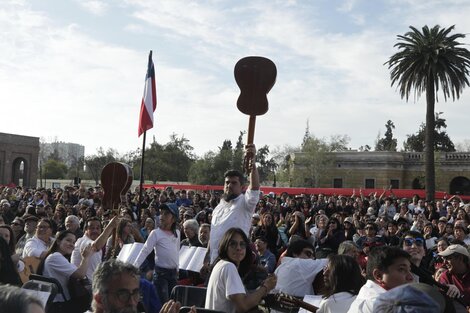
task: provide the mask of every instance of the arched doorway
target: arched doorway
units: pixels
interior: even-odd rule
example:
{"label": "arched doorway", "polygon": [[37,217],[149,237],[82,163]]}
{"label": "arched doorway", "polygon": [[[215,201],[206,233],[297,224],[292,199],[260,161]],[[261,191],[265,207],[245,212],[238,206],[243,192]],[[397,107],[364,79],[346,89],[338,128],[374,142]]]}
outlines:
{"label": "arched doorway", "polygon": [[12,164],[12,177],[11,182],[15,184],[16,185],[29,185],[29,174],[28,170],[29,168],[27,163],[25,159],[20,157],[14,160]]}
{"label": "arched doorway", "polygon": [[470,195],[470,181],[468,178],[461,176],[457,176],[459,177],[456,177],[451,180],[449,188],[450,194],[466,195]]}

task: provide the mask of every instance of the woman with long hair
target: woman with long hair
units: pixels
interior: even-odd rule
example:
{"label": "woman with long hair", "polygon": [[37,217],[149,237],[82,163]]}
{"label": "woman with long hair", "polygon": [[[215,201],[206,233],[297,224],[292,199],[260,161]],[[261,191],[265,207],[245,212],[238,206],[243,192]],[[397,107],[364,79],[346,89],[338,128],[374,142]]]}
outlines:
{"label": "woman with long hair", "polygon": [[317,313],[344,313],[348,311],[351,304],[355,299],[361,287],[364,285],[365,281],[361,274],[361,270],[358,263],[353,257],[346,255],[328,255],[328,263],[323,272],[325,287],[325,291]]}
{"label": "woman with long hair", "polygon": [[331,218],[328,222],[327,226],[322,232],[318,243],[318,247],[316,251],[317,258],[323,258],[332,253],[337,253],[339,244],[345,240],[345,234],[337,218]]}
{"label": "woman with long hair", "polygon": [[13,261],[12,261],[10,249],[6,241],[0,235],[0,284],[10,284],[12,285],[21,286],[21,281],[17,271],[17,269]]}
{"label": "woman with long hair", "polygon": [[277,248],[279,241],[279,232],[274,221],[274,215],[270,212],[265,212],[261,217],[261,224],[256,227],[253,231],[251,241],[253,242],[259,237],[265,237],[267,241],[268,248],[273,254],[277,255]]}
{"label": "woman with long hair", "polygon": [[224,235],[219,245],[219,256],[215,262],[208,284],[206,297],[205,308],[220,311],[231,313],[240,313],[247,312],[251,309],[259,304],[264,296],[276,286],[277,279],[276,276],[270,276],[254,291],[247,294],[241,278],[249,271],[252,263],[252,253],[250,247],[250,243],[244,231],[239,228],[230,228]]}
{"label": "woman with long hair", "polygon": [[70,294],[68,288],[68,284],[70,277],[79,278],[85,277],[88,265],[89,258],[94,251],[91,245],[88,246],[81,252],[82,256],[82,260],[79,267],[76,266],[69,261],[71,255],[73,251],[76,240],[75,234],[66,230],[58,233],[57,237],[52,245],[48,250],[45,258],[39,266],[38,273],[44,276],[54,278],[58,280],[62,287],[65,298],[59,292],[54,299],[51,308],[51,313],[59,312],[78,313],[74,307],[67,301],[71,300]]}

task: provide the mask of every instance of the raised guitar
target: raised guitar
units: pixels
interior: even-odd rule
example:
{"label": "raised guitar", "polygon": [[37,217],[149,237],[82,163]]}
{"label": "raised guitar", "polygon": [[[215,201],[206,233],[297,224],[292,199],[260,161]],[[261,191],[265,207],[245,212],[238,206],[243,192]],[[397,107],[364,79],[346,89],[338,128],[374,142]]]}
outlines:
{"label": "raised guitar", "polygon": [[103,169],[101,173],[101,182],[104,193],[102,202],[105,210],[112,210],[116,212],[120,203],[122,202],[121,198],[125,196],[130,187],[132,183],[133,178],[133,174],[132,170],[130,166],[126,164],[118,162],[111,162],[106,165]]}
{"label": "raised guitar", "polygon": [[[275,64],[270,60],[266,58],[257,56],[250,56],[241,59],[236,63],[234,71],[235,79],[240,89],[240,94],[237,101],[237,107],[241,112],[250,116],[247,138],[247,144],[253,144],[256,119],[256,116],[265,114],[268,110],[268,102],[267,95],[273,86],[276,80],[277,70]],[[244,161],[244,168],[248,175],[251,171],[252,167],[251,161],[254,157],[250,155],[246,155]]]}

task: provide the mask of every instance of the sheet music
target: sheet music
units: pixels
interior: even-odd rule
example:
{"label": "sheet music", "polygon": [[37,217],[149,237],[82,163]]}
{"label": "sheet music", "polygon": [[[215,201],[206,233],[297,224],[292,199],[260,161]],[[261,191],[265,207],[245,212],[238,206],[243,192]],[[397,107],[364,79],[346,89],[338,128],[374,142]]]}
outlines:
{"label": "sheet music", "polygon": [[22,289],[22,290],[40,300],[43,306],[44,309],[51,294],[50,292],[41,291],[29,289]]}
{"label": "sheet music", "polygon": [[180,250],[179,257],[179,268],[185,270],[193,271],[198,273],[202,267],[205,256],[207,252],[207,248],[201,247],[194,247],[182,246]]}
{"label": "sheet music", "polygon": [[123,245],[117,259],[125,263],[133,264],[144,245],[143,243],[139,243],[135,242],[137,243],[127,244]]}
{"label": "sheet music", "polygon": [[[303,299],[303,301],[308,303],[318,308],[322,299],[322,296],[320,295],[305,295]],[[299,313],[312,313],[302,308],[300,308],[299,311]]]}

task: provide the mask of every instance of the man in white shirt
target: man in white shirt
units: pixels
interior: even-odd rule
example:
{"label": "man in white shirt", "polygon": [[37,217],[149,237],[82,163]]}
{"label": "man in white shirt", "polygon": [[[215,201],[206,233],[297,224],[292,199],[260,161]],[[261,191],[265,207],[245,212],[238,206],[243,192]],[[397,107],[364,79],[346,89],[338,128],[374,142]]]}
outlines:
{"label": "man in white shirt", "polygon": [[398,247],[386,246],[373,248],[369,253],[367,267],[367,283],[360,289],[359,293],[347,313],[372,313],[375,301],[379,295],[395,287],[413,282],[413,277],[411,273],[411,268],[410,255]]}
{"label": "man in white shirt", "polygon": [[242,194],[242,188],[244,180],[243,174],[234,170],[229,171],[224,174],[225,180],[223,198],[212,213],[211,227],[209,247],[210,247],[210,262],[213,263],[218,256],[218,247],[221,239],[227,230],[233,227],[241,228],[248,237],[251,224],[251,219],[259,199],[259,176],[255,161],[256,150],[255,145],[251,144],[246,146],[245,151],[245,155],[251,157],[252,169],[250,175],[250,184],[245,194]]}
{"label": "man in white shirt", "polygon": [[328,259],[314,259],[314,250],[312,244],[305,240],[298,240],[291,242],[284,257],[283,256],[281,263],[275,271],[275,275],[277,276],[277,284],[274,290],[298,297],[302,297],[306,295],[315,295],[312,284],[318,273],[322,271],[327,264]]}
{"label": "man in white shirt", "polygon": [[71,263],[79,267],[82,260],[82,256],[81,253],[87,246],[92,245],[94,251],[90,257],[86,274],[89,279],[91,279],[96,268],[102,261],[102,250],[108,238],[117,225],[119,219],[116,215],[108,224],[103,232],[100,219],[95,217],[89,218],[86,223],[85,228],[85,234],[76,241],[74,250],[71,257]]}

